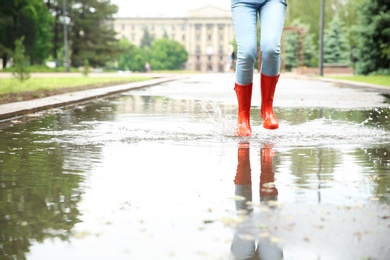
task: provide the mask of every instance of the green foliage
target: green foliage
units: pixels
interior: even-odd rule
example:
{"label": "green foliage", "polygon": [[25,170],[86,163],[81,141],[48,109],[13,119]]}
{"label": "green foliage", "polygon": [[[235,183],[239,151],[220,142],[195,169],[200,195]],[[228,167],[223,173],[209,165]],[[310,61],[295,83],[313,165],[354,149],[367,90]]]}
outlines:
{"label": "green foliage", "polygon": [[[285,26],[291,26],[297,18],[304,24],[310,25],[310,31],[314,46],[314,49],[318,50],[319,45],[320,15],[321,0],[301,1],[303,0],[288,0],[287,3],[288,3],[286,21]],[[334,16],[339,16],[340,20],[345,24],[346,28],[350,28],[352,25],[356,24],[357,18],[356,8],[355,7],[357,2],[362,0],[325,0],[325,26],[329,24]],[[350,45],[355,38],[349,34],[349,30],[345,33]]]}
{"label": "green foliage", "polygon": [[[31,141],[35,138],[30,132],[58,123],[56,116],[49,116],[33,122],[28,126],[29,133],[23,138],[12,138],[13,133],[26,130],[26,125],[19,125],[1,133],[0,150],[5,152],[0,154],[1,167],[0,172],[1,185],[0,194],[1,244],[0,259],[27,259],[31,248],[34,243],[56,238],[66,242],[71,236],[74,225],[79,222],[80,213],[78,207],[82,192],[80,185],[83,179],[81,175],[64,167],[64,151],[61,145]],[[51,139],[50,137],[40,136],[42,141]]]}
{"label": "green foliage", "polygon": [[291,71],[292,68],[297,67],[297,51],[298,35],[294,33],[287,33],[284,38],[284,52],[285,50],[284,61],[285,67],[287,71]]}
{"label": "green foliage", "polygon": [[27,80],[30,76],[28,69],[27,58],[26,60],[25,53],[25,48],[23,44],[24,39],[23,35],[21,38],[15,41],[15,48],[13,56],[14,57],[13,72],[14,77],[21,81]]}
{"label": "green foliage", "polygon": [[[302,29],[304,31],[303,40],[303,46],[302,43],[302,39],[300,35],[297,31],[285,31],[283,39],[284,43],[283,46],[284,58],[284,63],[287,71],[290,71],[293,67],[297,67],[298,65],[302,65],[310,67],[317,65],[317,51],[315,47],[314,40],[314,36],[310,30],[310,26],[302,23],[299,19],[292,21],[290,26]],[[302,52],[304,58],[303,65],[301,60]]]}
{"label": "green foliage", "polygon": [[42,90],[49,91],[64,88],[87,87],[91,87],[99,85],[111,85],[123,83],[135,82],[140,81],[148,80],[151,78],[129,75],[131,76],[111,77],[113,76],[101,77],[86,77],[79,75],[78,77],[58,76],[53,75],[53,77],[42,77],[44,78],[34,77],[27,81],[21,82],[14,78],[5,78],[1,79],[0,95],[24,92],[28,87],[28,91],[38,91]]}
{"label": "green foliage", "polygon": [[363,75],[343,76],[334,76],[330,78],[354,81],[358,82],[362,82],[371,84],[375,84],[385,86],[389,86],[390,88],[390,72],[388,69],[387,74],[379,74],[379,73],[376,75],[372,74],[368,75]]}
{"label": "green foliage", "polygon": [[89,0],[76,0],[69,4],[69,14],[71,21],[69,28],[69,37],[72,43],[70,52],[71,54],[71,65],[77,67],[82,66],[85,60],[87,59],[92,67],[103,67],[107,61],[111,60],[113,56],[118,56],[119,50],[115,36],[115,32],[108,23],[117,11],[117,7],[109,2],[111,1]]}
{"label": "green foliage", "polygon": [[380,47],[381,47],[382,51],[382,56],[385,58],[390,59],[390,43],[382,43]]}
{"label": "green foliage", "polygon": [[[30,73],[41,72],[66,72],[66,68],[64,67],[49,68],[48,66],[44,65],[30,65],[28,68],[28,69]],[[9,67],[11,68],[6,68],[0,71],[3,72],[13,72],[14,67]],[[70,68],[70,72],[78,72],[80,71],[76,68]]]}
{"label": "green foliage", "polygon": [[87,77],[90,72],[89,60],[88,62],[87,58],[84,62],[84,67],[82,72],[83,76]]}
{"label": "green foliage", "polygon": [[125,39],[120,39],[119,46],[121,53],[118,59],[118,69],[122,70],[139,71],[144,71],[146,62],[150,61],[151,66],[153,70],[176,70],[181,69],[183,64],[187,61],[188,55],[185,49],[185,47],[176,41],[163,37],[163,38],[155,40],[150,48],[146,46],[142,47],[138,47],[131,43]]}
{"label": "green foliage", "polygon": [[143,48],[147,47],[150,48],[152,47],[152,44],[154,40],[154,37],[151,35],[150,34],[147,28],[145,28],[144,31],[144,33],[140,43],[140,47]]}
{"label": "green foliage", "polygon": [[151,65],[154,70],[177,70],[181,69],[183,64],[188,60],[188,54],[184,46],[176,41],[165,38],[161,38],[153,42],[152,49],[152,54]]}
{"label": "green foliage", "polygon": [[46,6],[42,4],[37,7],[39,14],[34,21],[34,28],[33,32],[34,32],[32,44],[30,53],[31,59],[31,64],[43,64],[48,57],[50,53],[50,49],[52,48],[52,43],[54,18],[49,12]]}
{"label": "green foliage", "polygon": [[147,53],[151,50],[147,48],[142,49],[136,46],[125,39],[121,39],[119,43],[120,53],[118,60],[118,69],[122,70],[139,71],[143,71],[145,62],[150,55],[150,54]]}
{"label": "green foliage", "polygon": [[363,74],[365,75],[380,70],[387,70],[390,66],[390,59],[388,53],[388,45],[390,41],[390,6],[387,0],[363,0],[358,7],[359,18],[357,20],[358,24],[353,28],[353,32],[356,39],[356,44],[354,53],[356,61],[355,66],[355,72],[358,74]]}
{"label": "green foliage", "polygon": [[346,32],[343,24],[337,16],[335,16],[330,23],[328,29],[325,30],[324,37],[324,63],[349,64],[350,48],[346,38]]}
{"label": "green foliage", "polygon": [[26,54],[29,58],[31,63],[42,63],[47,57],[51,45],[53,17],[42,0],[19,0],[17,1],[0,1],[0,55],[3,60],[3,66],[5,67],[8,61],[12,56],[12,51],[14,47],[15,40],[23,36],[25,37],[25,42]]}
{"label": "green foliage", "polygon": [[317,66],[318,64],[318,59],[319,55],[318,54],[318,50],[316,47],[314,39],[314,35],[309,29],[309,27],[307,27],[308,29],[307,33],[305,34],[304,41],[304,66],[313,67]]}

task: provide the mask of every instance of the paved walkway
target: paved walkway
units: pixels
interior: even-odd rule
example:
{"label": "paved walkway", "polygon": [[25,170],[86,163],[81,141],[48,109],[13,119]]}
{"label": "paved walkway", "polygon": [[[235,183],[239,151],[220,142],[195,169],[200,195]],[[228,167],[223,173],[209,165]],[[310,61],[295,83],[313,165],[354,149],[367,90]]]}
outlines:
{"label": "paved walkway", "polygon": [[[147,81],[124,84],[102,88],[74,92],[37,99],[0,105],[0,121],[25,115],[31,113],[42,111],[47,109],[65,106],[98,98],[115,94],[133,89],[160,84],[161,83],[181,79],[191,75],[153,74],[147,76],[158,76],[159,78]],[[290,73],[283,73],[282,76],[288,78],[293,78],[301,80],[316,80],[330,82],[340,86],[367,88],[373,88],[381,91],[390,93],[390,87],[383,86],[349,81],[324,78],[312,78],[307,76]],[[105,76],[110,75],[114,77],[122,75],[117,73],[113,74],[105,74],[99,73],[92,76]],[[4,73],[0,73],[0,77],[6,78],[8,74]],[[52,76],[52,74],[42,73],[39,76]],[[70,76],[76,75],[79,76],[79,73],[64,74]]]}
{"label": "paved walkway", "polygon": [[167,76],[146,81],[118,85],[107,87],[74,92],[37,99],[26,101],[16,102],[0,105],[0,121],[20,116],[45,110],[47,109],[65,106],[107,96],[137,88],[155,85],[165,82],[183,78],[183,76],[175,75],[177,76]]}

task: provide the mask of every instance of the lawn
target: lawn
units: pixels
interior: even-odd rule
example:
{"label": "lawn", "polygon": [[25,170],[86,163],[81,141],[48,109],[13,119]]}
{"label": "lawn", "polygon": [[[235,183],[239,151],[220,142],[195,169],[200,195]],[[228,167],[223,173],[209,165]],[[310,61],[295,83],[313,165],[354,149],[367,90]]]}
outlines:
{"label": "lawn", "polygon": [[371,75],[367,76],[359,75],[356,75],[352,76],[337,76],[327,77],[330,78],[344,80],[354,81],[359,82],[373,84],[386,86],[390,86],[390,75]]}
{"label": "lawn", "polygon": [[112,84],[126,83],[147,80],[152,78],[144,76],[110,77],[85,77],[81,75],[78,77],[61,77],[57,76],[49,77],[36,78],[34,77],[22,82],[21,82],[14,78],[0,78],[0,95],[12,94],[24,92],[47,91],[54,91],[60,89],[67,89],[71,91],[71,88],[90,87],[94,87],[105,86]]}

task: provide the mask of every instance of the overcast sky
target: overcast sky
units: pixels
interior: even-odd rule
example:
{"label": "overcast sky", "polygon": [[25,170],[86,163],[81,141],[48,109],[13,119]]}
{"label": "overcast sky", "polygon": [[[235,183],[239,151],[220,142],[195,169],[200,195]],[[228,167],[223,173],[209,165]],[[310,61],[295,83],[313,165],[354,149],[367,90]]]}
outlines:
{"label": "overcast sky", "polygon": [[193,9],[197,9],[210,4],[224,9],[230,10],[231,0],[194,0],[196,1],[188,0],[140,0],[111,0],[112,3],[118,5],[119,9],[117,16],[124,17],[130,16],[131,17],[135,17],[139,16],[144,17],[151,17],[156,16],[160,17],[185,16],[187,15],[187,11]]}

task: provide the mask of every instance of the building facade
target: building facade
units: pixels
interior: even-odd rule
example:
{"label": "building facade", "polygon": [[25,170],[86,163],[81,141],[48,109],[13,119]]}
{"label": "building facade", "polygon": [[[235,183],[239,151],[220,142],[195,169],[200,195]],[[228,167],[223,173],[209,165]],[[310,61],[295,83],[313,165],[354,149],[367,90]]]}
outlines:
{"label": "building facade", "polygon": [[188,53],[188,60],[185,65],[185,69],[205,72],[224,72],[228,59],[228,54],[229,45],[233,42],[235,37],[230,10],[225,10],[210,5],[202,8],[189,11],[187,17],[173,18],[167,18],[163,17],[155,18],[144,18],[140,17],[134,18],[130,17],[124,18],[115,18],[113,27],[117,34],[118,38],[125,38],[139,47],[146,28],[150,35],[156,39],[161,38],[165,35],[170,39],[175,40],[184,45]]}

